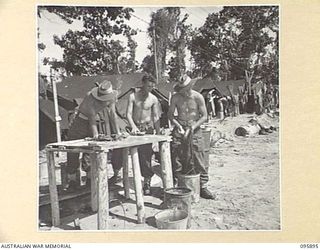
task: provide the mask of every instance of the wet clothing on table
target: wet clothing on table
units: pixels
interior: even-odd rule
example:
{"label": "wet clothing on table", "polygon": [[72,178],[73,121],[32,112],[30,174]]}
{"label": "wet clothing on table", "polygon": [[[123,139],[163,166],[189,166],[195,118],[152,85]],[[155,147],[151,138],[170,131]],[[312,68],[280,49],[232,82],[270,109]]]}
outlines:
{"label": "wet clothing on table", "polygon": [[[172,132],[171,155],[174,178],[176,178],[178,173],[185,174],[196,174],[200,173],[200,184],[201,188],[206,187],[209,179],[208,172],[208,155],[206,151],[204,137],[200,128],[196,129],[194,133],[190,133],[186,139],[183,138],[184,135],[179,133],[178,129],[179,128],[175,127]],[[179,122],[185,130],[192,125],[192,122],[185,122],[179,121]]]}

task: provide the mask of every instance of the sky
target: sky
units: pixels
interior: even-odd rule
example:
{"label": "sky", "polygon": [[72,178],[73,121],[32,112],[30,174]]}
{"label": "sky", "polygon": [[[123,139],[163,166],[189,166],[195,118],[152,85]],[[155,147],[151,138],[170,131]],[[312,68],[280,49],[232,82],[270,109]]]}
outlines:
{"label": "sky", "polygon": [[[61,61],[63,53],[61,48],[53,43],[53,35],[57,35],[60,36],[66,33],[69,29],[74,30],[79,30],[83,29],[82,22],[77,20],[70,25],[60,19],[57,15],[43,11],[41,18],[38,18],[39,38],[39,42],[45,43],[46,48],[43,52],[39,53],[39,70],[42,74],[49,75],[49,67],[41,64],[41,60],[45,57],[55,58]],[[133,15],[128,23],[134,29],[139,29],[138,34],[134,38],[138,46],[136,49],[136,59],[140,64],[145,56],[151,52],[147,48],[150,42],[150,39],[146,33],[151,17],[151,13],[164,6],[154,7],[147,7],[132,7],[134,10]],[[181,16],[187,13],[190,17],[186,20],[187,24],[192,24],[193,28],[199,27],[203,25],[209,13],[218,12],[223,8],[219,6],[204,6],[200,7],[186,7],[181,9]],[[187,63],[190,62],[190,53],[186,52],[187,56],[186,60],[187,68],[191,65]],[[125,38],[116,35],[116,38],[126,44]]]}

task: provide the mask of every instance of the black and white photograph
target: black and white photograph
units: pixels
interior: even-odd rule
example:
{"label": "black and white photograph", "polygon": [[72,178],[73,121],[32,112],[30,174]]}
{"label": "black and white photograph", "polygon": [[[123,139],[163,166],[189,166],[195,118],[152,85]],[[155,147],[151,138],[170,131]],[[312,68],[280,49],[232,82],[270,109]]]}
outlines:
{"label": "black and white photograph", "polygon": [[160,230],[191,231],[282,231],[281,211],[280,120],[280,88],[279,71],[280,5],[169,6],[37,5],[35,26],[37,66],[38,157],[37,218],[37,231],[156,231]]}

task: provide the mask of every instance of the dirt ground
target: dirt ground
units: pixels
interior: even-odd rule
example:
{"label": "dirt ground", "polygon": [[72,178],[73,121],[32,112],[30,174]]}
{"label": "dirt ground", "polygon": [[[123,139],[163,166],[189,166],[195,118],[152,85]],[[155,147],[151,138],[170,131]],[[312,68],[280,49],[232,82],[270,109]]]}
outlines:
{"label": "dirt ground", "polygon": [[[266,114],[258,117],[259,122],[265,126],[272,126],[278,128],[277,130],[262,136],[258,134],[245,137],[234,135],[235,129],[242,125],[246,125],[253,115],[244,114],[236,117],[229,117],[222,121],[212,120],[208,125],[208,129],[211,129],[211,141],[209,175],[209,189],[217,195],[216,200],[208,200],[200,199],[199,203],[192,205],[191,230],[280,230],[281,223],[280,218],[280,179],[279,158],[279,120],[276,116],[272,118]],[[157,230],[154,215],[163,209],[163,201],[161,197],[161,179],[156,175],[152,181],[152,190],[153,196],[145,196],[146,223],[142,225],[136,224],[136,207],[134,201],[133,182],[131,177],[131,185],[132,191],[130,200],[124,200],[121,184],[111,192],[109,230]],[[97,214],[90,211],[90,195],[88,194],[77,198],[61,202],[61,226],[54,228],[50,226],[50,210],[49,205],[41,206],[39,210],[39,230],[75,230],[74,221],[78,217],[81,230],[97,230]],[[48,184],[45,153],[40,150],[40,178],[39,183],[41,189]],[[57,162],[65,161],[65,155],[60,155]]]}

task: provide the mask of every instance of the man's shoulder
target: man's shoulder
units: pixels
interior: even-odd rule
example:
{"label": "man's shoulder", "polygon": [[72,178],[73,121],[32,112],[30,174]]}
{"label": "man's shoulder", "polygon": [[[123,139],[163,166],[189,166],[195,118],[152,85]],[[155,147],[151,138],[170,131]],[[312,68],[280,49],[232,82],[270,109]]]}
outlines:
{"label": "man's shoulder", "polygon": [[157,102],[158,100],[158,99],[154,94],[150,93],[149,94],[149,95],[152,100],[153,101]]}
{"label": "man's shoulder", "polygon": [[172,98],[179,98],[183,96],[179,93],[179,92],[175,92],[172,96]]}
{"label": "man's shoulder", "polygon": [[197,91],[192,89],[192,91],[193,95],[198,96],[202,96],[202,94]]}
{"label": "man's shoulder", "polygon": [[91,91],[88,91],[83,98],[82,102],[87,101],[93,99],[93,96],[91,95]]}
{"label": "man's shoulder", "polygon": [[129,99],[134,99],[135,97],[136,92],[134,90],[133,92],[129,94]]}
{"label": "man's shoulder", "polygon": [[204,98],[202,94],[197,91],[193,90],[192,89],[192,93],[194,97],[202,99]]}
{"label": "man's shoulder", "polygon": [[182,98],[180,97],[182,97],[180,93],[177,92],[173,94],[171,98],[171,101],[176,101],[180,99]]}
{"label": "man's shoulder", "polygon": [[93,95],[92,97],[91,92],[87,92],[83,99],[81,103],[81,105],[89,105],[90,102],[91,104],[94,100]]}

